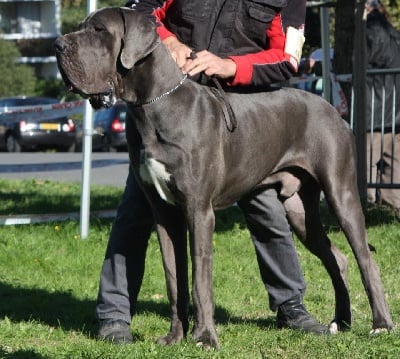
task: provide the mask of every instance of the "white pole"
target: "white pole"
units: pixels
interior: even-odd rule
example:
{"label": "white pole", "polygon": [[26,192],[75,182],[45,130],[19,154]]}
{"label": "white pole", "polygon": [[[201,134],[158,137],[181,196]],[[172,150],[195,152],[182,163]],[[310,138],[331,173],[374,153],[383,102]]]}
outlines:
{"label": "white pole", "polygon": [[[81,188],[80,223],[80,235],[82,239],[87,238],[89,232],[90,206],[90,182],[91,162],[92,146],[93,124],[93,110],[88,100],[86,101],[83,122],[83,143],[82,152],[83,156]],[[87,7],[87,15],[96,10],[97,5],[96,0],[88,0]]]}

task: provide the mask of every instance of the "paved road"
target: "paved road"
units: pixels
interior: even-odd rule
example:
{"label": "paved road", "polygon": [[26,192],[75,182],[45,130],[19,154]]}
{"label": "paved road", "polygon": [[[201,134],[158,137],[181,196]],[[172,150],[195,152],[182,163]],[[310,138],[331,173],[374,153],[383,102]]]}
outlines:
{"label": "paved road", "polygon": [[[30,178],[63,182],[81,182],[82,178],[82,173],[83,153],[57,153],[43,152],[21,153],[4,153],[3,151],[0,155],[0,178],[15,179],[32,179]],[[90,182],[94,184],[118,186],[124,186],[128,172],[128,165],[129,161],[127,152],[119,153],[92,153],[92,165],[90,175]]]}

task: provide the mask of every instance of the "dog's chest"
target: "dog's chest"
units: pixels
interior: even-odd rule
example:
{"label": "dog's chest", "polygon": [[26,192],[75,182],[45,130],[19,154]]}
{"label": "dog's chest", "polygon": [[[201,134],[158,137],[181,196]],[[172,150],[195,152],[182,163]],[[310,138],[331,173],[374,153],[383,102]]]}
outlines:
{"label": "dog's chest", "polygon": [[147,156],[146,152],[142,151],[141,156],[139,173],[142,181],[148,184],[154,185],[160,197],[167,202],[171,204],[175,203],[173,194],[170,190],[169,185],[171,178],[171,174],[166,170],[165,165],[153,158]]}

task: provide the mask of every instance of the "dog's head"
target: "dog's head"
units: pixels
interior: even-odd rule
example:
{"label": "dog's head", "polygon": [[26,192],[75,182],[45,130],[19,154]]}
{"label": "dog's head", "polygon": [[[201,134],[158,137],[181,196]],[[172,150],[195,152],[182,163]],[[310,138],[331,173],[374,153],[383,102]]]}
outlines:
{"label": "dog's head", "polygon": [[159,39],[152,23],[141,14],[127,8],[108,7],[98,10],[89,15],[79,26],[79,30],[59,37],[54,44],[56,53],[59,70],[69,91],[78,93],[85,98],[89,98],[90,102],[95,109],[102,107],[108,107],[121,97],[123,90],[123,79],[127,72],[132,69],[137,62],[151,53],[159,43]]}

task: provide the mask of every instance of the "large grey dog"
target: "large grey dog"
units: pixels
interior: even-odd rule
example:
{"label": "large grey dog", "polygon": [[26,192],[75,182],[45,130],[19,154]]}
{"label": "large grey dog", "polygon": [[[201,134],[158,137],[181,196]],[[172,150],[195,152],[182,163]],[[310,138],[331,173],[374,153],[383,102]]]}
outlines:
{"label": "large grey dog", "polygon": [[226,93],[226,97],[237,119],[237,128],[233,130],[227,108],[216,91],[185,78],[165,47],[161,43],[151,22],[142,15],[126,8],[104,8],[89,15],[80,26],[79,30],[58,38],[55,45],[59,68],[69,89],[89,98],[94,108],[107,107],[120,98],[128,103],[127,135],[134,172],[152,206],[162,249],[168,292],[172,313],[170,332],[158,341],[164,344],[180,342],[186,334],[189,326],[187,309],[189,300],[186,242],[186,229],[189,233],[192,262],[192,297],[195,310],[194,339],[208,346],[219,347],[214,321],[214,306],[212,284],[212,237],[215,223],[214,210],[230,206],[247,193],[269,187],[277,188],[292,228],[307,248],[321,260],[332,280],[336,298],[335,316],[330,326],[331,332],[348,328],[351,322],[350,300],[345,277],[347,260],[330,242],[321,223],[319,208],[321,190],[335,215],[355,255],[372,310],[372,332],[391,329],[393,324],[389,313],[378,268],[371,256],[366,237],[365,222],[357,190],[354,138],[352,132],[333,107],[317,96],[299,90],[286,88],[268,92],[251,94]]}

